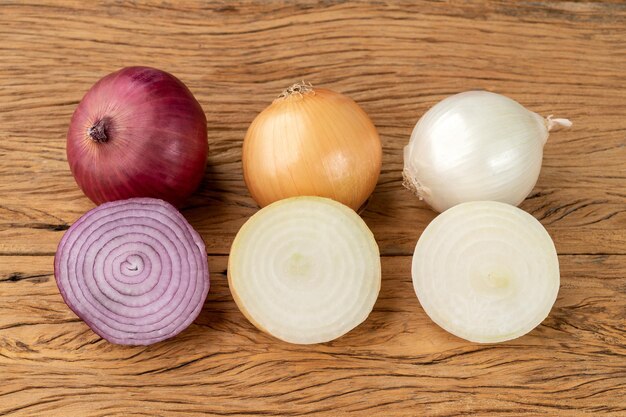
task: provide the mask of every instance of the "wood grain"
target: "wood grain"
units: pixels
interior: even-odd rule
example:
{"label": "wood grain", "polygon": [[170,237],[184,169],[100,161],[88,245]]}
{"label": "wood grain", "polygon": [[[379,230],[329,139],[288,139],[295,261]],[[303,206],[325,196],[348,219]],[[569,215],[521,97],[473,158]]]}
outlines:
{"label": "wood grain", "polygon": [[497,345],[478,345],[456,338],[431,323],[414,296],[410,275],[410,257],[383,257],[384,279],[380,297],[369,319],[356,330],[333,342],[314,346],[299,346],[280,342],[254,329],[237,309],[231,297],[225,276],[226,258],[222,256],[208,258],[213,271],[211,293],[198,321],[178,337],[150,347],[117,347],[104,342],[70,312],[63,303],[50,272],[51,256],[19,256],[2,258],[0,281],[3,296],[0,300],[0,366],[12,369],[1,389],[0,413],[22,415],[150,415],[160,409],[164,414],[189,415],[208,411],[216,415],[300,415],[333,411],[332,415],[365,412],[369,415],[447,415],[492,413],[523,415],[580,415],[586,412],[617,412],[624,408],[619,398],[626,388],[626,347],[624,343],[623,261],[621,256],[564,256],[560,257],[565,280],[552,314],[540,327],[522,339]]}
{"label": "wood grain", "polygon": [[[621,2],[417,2],[259,1],[209,2],[199,1],[25,2],[0,0],[0,380],[0,415],[17,416],[362,415],[373,416],[542,415],[626,415],[626,55],[626,6]],[[207,171],[201,187],[181,211],[206,240],[213,280],[210,296],[198,321],[179,337],[150,347],[130,348],[110,345],[93,334],[63,303],[52,277],[52,256],[65,229],[93,205],[76,187],[65,158],[65,135],[71,114],[86,90],[101,76],[126,65],[151,65],[174,73],[188,85],[207,113],[210,147]],[[345,93],[362,105],[377,126],[383,142],[383,170],[375,193],[363,216],[377,238],[383,255],[383,288],[373,313],[363,325],[335,342],[313,346],[289,346],[255,330],[238,311],[227,288],[225,273],[228,250],[237,230],[257,208],[245,188],[241,168],[241,141],[250,122],[286,85],[301,79]],[[435,214],[401,187],[402,150],[416,121],[428,108],[447,95],[477,87],[509,95],[536,112],[571,118],[574,128],[553,133],[545,149],[543,169],[537,187],[521,206],[540,220],[553,237],[561,258],[562,286],[556,306],[546,321],[524,338],[498,345],[475,345],[446,334],[424,315],[410,283],[410,258],[417,238]]]}

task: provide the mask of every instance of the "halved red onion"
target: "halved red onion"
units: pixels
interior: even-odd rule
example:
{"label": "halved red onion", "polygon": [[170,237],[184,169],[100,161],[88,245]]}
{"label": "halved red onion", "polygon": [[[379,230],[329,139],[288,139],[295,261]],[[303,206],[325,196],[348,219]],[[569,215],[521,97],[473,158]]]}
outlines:
{"label": "halved red onion", "polygon": [[189,326],[199,314],[209,290],[209,274],[204,242],[199,235],[173,206],[164,201],[150,198],[133,198],[104,204],[88,212],[72,225],[62,238],[55,257],[55,274],[57,285],[66,304],[99,335],[112,343],[130,345],[148,345],[174,336]]}

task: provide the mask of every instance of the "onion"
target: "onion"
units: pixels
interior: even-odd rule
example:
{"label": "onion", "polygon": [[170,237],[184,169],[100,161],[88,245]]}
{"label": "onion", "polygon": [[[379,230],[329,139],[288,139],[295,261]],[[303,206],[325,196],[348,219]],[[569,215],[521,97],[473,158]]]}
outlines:
{"label": "onion", "polygon": [[148,345],[174,336],[190,325],[200,312],[209,290],[209,274],[204,242],[176,209],[165,201],[149,198],[136,198],[127,200],[106,203],[86,213],[64,234],[55,257],[55,274],[57,285],[66,304],[98,334],[112,343],[131,345]]}
{"label": "onion", "polygon": [[470,341],[484,343],[507,341],[526,334],[542,322],[548,315],[556,299],[559,287],[559,267],[557,255],[553,242],[545,229],[533,216],[513,206],[497,202],[468,202],[456,206],[442,213],[429,224],[417,243],[412,263],[412,275],[416,293],[423,308],[433,321],[452,334]]}
{"label": "onion", "polygon": [[286,90],[268,107],[255,118],[248,130],[243,143],[243,168],[245,181],[254,200],[262,207],[280,199],[296,196],[310,195],[332,198],[358,211],[374,190],[381,169],[382,151],[381,143],[375,127],[365,112],[351,99],[341,94],[302,83],[293,85]]}
{"label": "onion", "polygon": [[361,218],[351,209],[330,199],[317,197],[294,197],[271,204],[253,215],[238,232],[231,249],[228,267],[229,286],[239,309],[259,329],[289,343],[306,344],[327,342],[343,335],[365,320],[371,311],[379,293],[381,278],[379,250],[373,235]]}
{"label": "onion", "polygon": [[147,67],[128,67],[108,75],[96,83],[86,94],[73,114],[67,137],[67,155],[71,170],[79,186],[88,197],[97,204],[107,201],[137,197],[155,197],[179,205],[196,189],[202,178],[208,152],[206,118],[200,105],[185,85],[170,73]]}
{"label": "onion", "polygon": [[544,146],[550,131],[557,126],[572,126],[568,119],[546,119],[526,109],[514,100],[498,94],[484,91],[469,91],[446,98],[428,111],[416,124],[409,143],[404,150],[404,185],[426,201],[434,209],[440,212],[462,202],[484,200],[493,200],[518,205],[529,195],[537,181],[541,167]]}

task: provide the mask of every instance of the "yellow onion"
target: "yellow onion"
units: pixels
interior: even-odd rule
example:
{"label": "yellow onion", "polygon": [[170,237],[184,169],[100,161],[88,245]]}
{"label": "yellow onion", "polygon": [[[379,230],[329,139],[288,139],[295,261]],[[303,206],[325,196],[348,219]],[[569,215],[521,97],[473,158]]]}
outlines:
{"label": "yellow onion", "polygon": [[331,198],[357,210],[363,205],[374,190],[381,169],[382,151],[381,142],[375,127],[366,113],[351,99],[341,94],[326,89],[314,88],[308,83],[293,84],[286,90],[268,107],[257,116],[248,129],[243,146],[243,167],[245,182],[254,200],[262,207],[281,199],[296,196],[317,196]]}

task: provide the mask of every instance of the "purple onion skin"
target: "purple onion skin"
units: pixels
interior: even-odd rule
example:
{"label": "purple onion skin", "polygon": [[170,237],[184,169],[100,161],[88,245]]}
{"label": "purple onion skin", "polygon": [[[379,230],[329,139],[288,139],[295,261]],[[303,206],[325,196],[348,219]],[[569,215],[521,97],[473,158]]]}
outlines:
{"label": "purple onion skin", "polygon": [[206,117],[200,105],[186,86],[178,79],[169,73],[149,67],[127,67],[106,76],[97,82],[85,95],[73,114],[67,136],[67,156],[70,167],[76,181],[85,194],[96,204],[135,197],[151,197],[163,199],[176,206],[181,205],[197,188],[203,176],[208,150]]}
{"label": "purple onion skin", "polygon": [[200,236],[174,207],[165,201],[149,198],[136,198],[127,200],[105,203],[86,213],[69,228],[60,242],[55,256],[54,269],[57,285],[66,305],[96,333],[111,343],[126,345],[148,345],[173,337],[185,329],[196,319],[202,308],[208,293],[210,284],[205,245]]}

